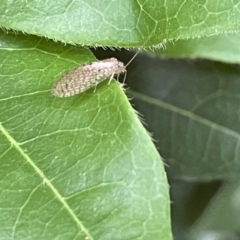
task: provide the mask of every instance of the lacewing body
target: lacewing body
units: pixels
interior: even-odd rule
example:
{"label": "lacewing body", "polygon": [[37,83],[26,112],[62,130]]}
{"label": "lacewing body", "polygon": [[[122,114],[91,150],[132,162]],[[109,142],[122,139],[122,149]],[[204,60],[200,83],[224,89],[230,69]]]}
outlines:
{"label": "lacewing body", "polygon": [[68,97],[73,96],[79,93],[81,93],[95,86],[110,76],[111,80],[115,74],[120,74],[126,72],[126,69],[123,63],[119,61],[115,58],[110,58],[103,60],[94,62],[77,67],[71,70],[62,76],[57,83],[55,83],[52,89],[52,94],[57,97]]}

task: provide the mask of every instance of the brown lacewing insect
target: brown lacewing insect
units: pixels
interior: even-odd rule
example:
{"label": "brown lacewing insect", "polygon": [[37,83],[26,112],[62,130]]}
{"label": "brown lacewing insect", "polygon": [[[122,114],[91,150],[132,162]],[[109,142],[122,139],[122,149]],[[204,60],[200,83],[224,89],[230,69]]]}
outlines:
{"label": "brown lacewing insect", "polygon": [[[52,94],[57,97],[68,97],[73,96],[79,93],[81,93],[95,86],[110,76],[110,80],[109,82],[113,79],[114,75],[118,75],[122,73],[126,73],[126,68],[132,61],[137,55],[140,51],[140,48],[126,66],[115,58],[109,58],[104,60],[91,62],[92,63],[85,64],[77,67],[64,74],[57,83],[55,83],[52,89]],[[148,37],[146,41],[144,44],[148,41]]]}
{"label": "brown lacewing insect", "polygon": [[103,60],[94,62],[77,67],[71,70],[61,77],[59,81],[54,85],[52,90],[52,94],[57,97],[69,97],[85,91],[95,86],[104,80],[109,76],[111,81],[115,74],[117,75],[126,72],[126,68],[123,63],[119,61],[115,58],[110,58]]}

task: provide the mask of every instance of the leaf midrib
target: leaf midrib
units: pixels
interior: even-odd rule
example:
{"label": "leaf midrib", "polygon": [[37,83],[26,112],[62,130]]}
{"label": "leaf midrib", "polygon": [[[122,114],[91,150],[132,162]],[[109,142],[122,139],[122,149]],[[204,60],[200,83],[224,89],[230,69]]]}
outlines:
{"label": "leaf midrib", "polygon": [[34,162],[24,151],[20,146],[16,140],[11,136],[1,123],[0,124],[0,130],[7,139],[16,149],[24,158],[33,168],[40,177],[41,178],[42,178],[44,183],[51,189],[53,193],[66,210],[75,222],[80,229],[85,233],[89,240],[93,240],[93,238],[85,227],[75,214],[73,210],[70,207],[65,200],[51,182],[45,175],[38,167]]}

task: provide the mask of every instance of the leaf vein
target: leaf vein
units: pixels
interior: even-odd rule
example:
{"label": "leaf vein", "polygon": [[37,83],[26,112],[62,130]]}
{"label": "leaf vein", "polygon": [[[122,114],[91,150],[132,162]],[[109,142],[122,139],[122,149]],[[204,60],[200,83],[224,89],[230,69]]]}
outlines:
{"label": "leaf vein", "polygon": [[93,240],[92,236],[90,234],[83,224],[78,218],[75,214],[74,212],[65,200],[51,182],[39,168],[34,162],[24,151],[20,146],[18,142],[11,136],[1,123],[0,124],[0,130],[3,134],[9,141],[17,150],[24,158],[33,168],[36,172],[43,180],[46,184],[52,191],[53,193],[66,210],[70,215],[73,219],[77,225],[86,235],[90,240]]}

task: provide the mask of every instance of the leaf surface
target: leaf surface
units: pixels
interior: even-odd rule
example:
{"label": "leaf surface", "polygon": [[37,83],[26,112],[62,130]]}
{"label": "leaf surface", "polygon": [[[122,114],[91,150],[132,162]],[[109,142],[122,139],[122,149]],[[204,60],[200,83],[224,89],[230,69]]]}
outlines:
{"label": "leaf surface", "polygon": [[106,80],[96,88],[96,93],[93,88],[82,94],[69,98],[56,98],[50,94],[50,90],[55,81],[65,72],[79,64],[92,61],[95,57],[86,49],[66,46],[32,36],[14,35],[1,33],[0,63],[1,67],[0,83],[1,85],[0,100],[0,229],[1,237],[5,239],[99,239],[122,239],[171,239],[169,208],[168,186],[162,162],[149,136],[132,109],[119,84],[113,81],[109,86]]}
{"label": "leaf surface", "polygon": [[[239,0],[230,1],[224,0],[217,2],[214,0],[209,0],[205,2],[193,1],[189,0],[185,1],[163,1],[155,0],[147,1],[143,0],[117,1],[108,1],[82,0],[68,1],[62,0],[49,2],[35,1],[18,1],[17,3],[13,1],[3,0],[1,4],[0,13],[0,26],[6,28],[46,37],[64,42],[94,46],[99,45],[104,46],[127,47],[133,47],[145,45],[151,45],[160,43],[167,39],[182,39],[193,38],[228,32],[239,31]],[[148,43],[144,43],[147,35],[152,39]]]}
{"label": "leaf surface", "polygon": [[177,40],[173,42],[169,42],[163,47],[157,50],[154,50],[154,54],[159,54],[157,55],[176,58],[202,58],[230,63],[240,63],[240,47],[239,45],[240,37],[238,33],[227,33],[229,34],[223,33],[225,34],[221,34],[210,36],[204,36],[200,38],[190,39],[183,39]]}

